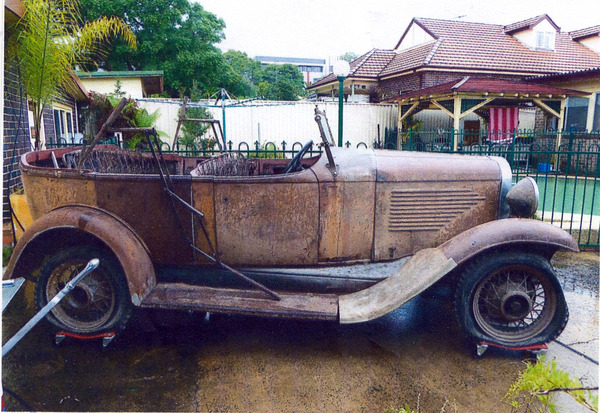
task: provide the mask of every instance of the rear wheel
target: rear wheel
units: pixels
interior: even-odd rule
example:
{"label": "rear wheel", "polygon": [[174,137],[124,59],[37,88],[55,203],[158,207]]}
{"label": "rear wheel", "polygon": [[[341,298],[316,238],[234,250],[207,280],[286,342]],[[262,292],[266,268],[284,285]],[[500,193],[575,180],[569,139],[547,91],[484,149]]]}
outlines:
{"label": "rear wheel", "polygon": [[35,292],[36,304],[40,309],[47,304],[73,278],[83,269],[90,259],[97,257],[100,261],[99,267],[87,275],[76,285],[48,315],[47,319],[58,328],[74,333],[88,335],[111,331],[119,331],[123,329],[130,316],[132,307],[129,297],[127,282],[119,264],[112,255],[92,248],[78,246],[61,250],[50,258],[43,267],[37,282]]}
{"label": "rear wheel", "polygon": [[462,328],[473,338],[511,347],[521,347],[548,342],[556,338],[563,331],[568,319],[568,308],[560,285],[549,262],[542,257],[534,254],[507,252],[482,257],[474,262],[465,270],[458,283],[455,299],[455,308],[458,321]]}

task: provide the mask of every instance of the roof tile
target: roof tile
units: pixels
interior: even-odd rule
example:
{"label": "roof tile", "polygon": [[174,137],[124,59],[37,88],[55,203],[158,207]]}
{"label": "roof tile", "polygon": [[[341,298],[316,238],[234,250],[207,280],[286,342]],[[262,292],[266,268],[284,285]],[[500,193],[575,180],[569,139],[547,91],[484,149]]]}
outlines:
{"label": "roof tile", "polygon": [[555,95],[580,96],[583,92],[526,82],[485,78],[470,77],[466,77],[461,81],[452,81],[427,88],[406,93],[390,98],[386,99],[386,101],[408,98],[432,95],[448,94],[456,92],[471,93],[482,93],[486,92],[491,93],[520,94],[539,94],[544,95],[551,94]]}
{"label": "roof tile", "polygon": [[574,40],[579,40],[588,37],[596,36],[600,36],[600,25],[596,25],[598,26],[594,26],[574,31],[570,32],[571,38]]}

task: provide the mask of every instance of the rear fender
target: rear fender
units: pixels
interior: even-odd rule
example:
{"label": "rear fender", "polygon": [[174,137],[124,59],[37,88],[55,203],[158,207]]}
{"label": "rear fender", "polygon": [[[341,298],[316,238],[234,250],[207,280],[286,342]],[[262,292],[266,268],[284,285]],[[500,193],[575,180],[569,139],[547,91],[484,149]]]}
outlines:
{"label": "rear fender", "polygon": [[69,238],[74,238],[100,242],[113,252],[121,265],[127,278],[130,295],[133,304],[138,305],[150,292],[156,284],[156,277],[148,248],[128,224],[105,210],[87,206],[64,206],[51,211],[34,222],[24,233],[15,247],[3,279],[12,278],[22,276],[32,281],[36,280],[32,272],[42,264],[41,257],[49,251],[54,251],[60,247],[55,244],[69,245]]}
{"label": "rear fender", "polygon": [[498,249],[517,248],[521,250],[532,249],[541,253],[549,259],[559,249],[578,252],[579,248],[572,236],[565,231],[551,224],[530,219],[509,218],[490,222],[476,226],[454,237],[438,247],[447,257],[452,259],[459,265],[484,252]]}

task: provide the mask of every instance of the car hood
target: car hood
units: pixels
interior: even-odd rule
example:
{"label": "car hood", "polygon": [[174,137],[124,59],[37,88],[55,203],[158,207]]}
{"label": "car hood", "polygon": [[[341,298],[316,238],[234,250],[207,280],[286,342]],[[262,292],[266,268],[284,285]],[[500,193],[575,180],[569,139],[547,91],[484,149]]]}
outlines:
{"label": "car hood", "polygon": [[373,152],[376,160],[377,176],[377,182],[421,182],[432,181],[436,182],[477,181],[485,181],[502,180],[501,163],[506,161],[502,158],[498,158],[483,156],[469,156],[453,154],[414,152],[383,150]]}

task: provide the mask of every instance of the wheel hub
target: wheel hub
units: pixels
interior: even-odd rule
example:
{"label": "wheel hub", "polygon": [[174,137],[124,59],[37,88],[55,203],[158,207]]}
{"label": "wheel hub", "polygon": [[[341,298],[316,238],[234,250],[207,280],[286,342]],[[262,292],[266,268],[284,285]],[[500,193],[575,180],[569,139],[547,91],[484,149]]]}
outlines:
{"label": "wheel hub", "polygon": [[74,308],[83,309],[89,305],[93,300],[93,293],[90,289],[88,285],[80,283],[69,293],[68,298],[68,303]]}
{"label": "wheel hub", "polygon": [[525,292],[519,291],[512,291],[505,294],[502,298],[500,307],[502,315],[508,320],[515,321],[525,318],[532,310],[532,302],[530,297]]}

